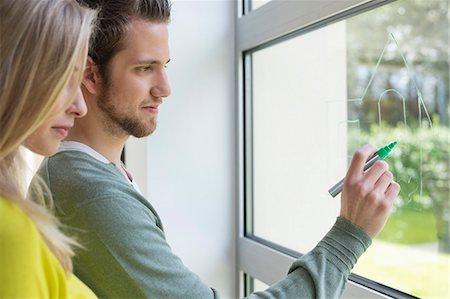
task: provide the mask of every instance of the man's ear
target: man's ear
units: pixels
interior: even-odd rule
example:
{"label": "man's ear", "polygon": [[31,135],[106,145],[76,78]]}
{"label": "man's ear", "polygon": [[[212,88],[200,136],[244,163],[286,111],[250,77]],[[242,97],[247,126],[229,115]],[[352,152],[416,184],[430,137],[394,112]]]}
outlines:
{"label": "man's ear", "polygon": [[100,94],[99,93],[101,89],[101,82],[100,75],[98,67],[94,62],[91,57],[87,57],[86,67],[84,71],[82,82],[82,86],[90,93],[94,95]]}

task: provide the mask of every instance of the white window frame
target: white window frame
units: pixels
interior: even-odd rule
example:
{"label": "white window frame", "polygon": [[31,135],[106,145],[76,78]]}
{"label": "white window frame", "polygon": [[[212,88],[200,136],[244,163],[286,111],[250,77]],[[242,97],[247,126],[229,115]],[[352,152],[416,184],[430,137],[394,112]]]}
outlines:
{"label": "white window frame", "polygon": [[[237,268],[240,296],[245,294],[245,275],[258,279],[267,285],[271,285],[286,276],[287,270],[295,260],[296,254],[285,250],[275,244],[271,244],[245,235],[246,230],[253,223],[246,213],[246,208],[251,209],[252,191],[252,173],[245,169],[252,169],[251,102],[251,79],[243,73],[247,70],[251,70],[249,59],[245,59],[246,51],[257,49],[287,38],[293,33],[312,31],[329,24],[392,2],[397,0],[297,0],[293,1],[279,0],[273,0],[253,11],[245,11],[249,6],[247,0],[239,0],[236,22],[236,96],[238,100],[237,111],[238,128],[237,132],[238,176],[238,196],[237,254]],[[359,283],[354,282],[356,276],[352,276],[342,298],[415,298],[401,292],[382,286],[383,293],[368,288]]]}

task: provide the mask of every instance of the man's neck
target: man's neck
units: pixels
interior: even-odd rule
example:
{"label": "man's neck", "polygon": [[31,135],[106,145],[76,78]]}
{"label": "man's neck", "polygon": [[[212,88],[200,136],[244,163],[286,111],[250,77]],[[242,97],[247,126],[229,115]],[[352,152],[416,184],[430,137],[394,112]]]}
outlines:
{"label": "man's neck", "polygon": [[90,126],[87,122],[76,122],[75,126],[73,127],[65,141],[74,141],[82,143],[90,147],[102,155],[110,161],[117,165],[120,165],[120,159],[123,148],[129,136],[119,137],[114,136],[105,131],[102,127],[98,125],[94,125]]}

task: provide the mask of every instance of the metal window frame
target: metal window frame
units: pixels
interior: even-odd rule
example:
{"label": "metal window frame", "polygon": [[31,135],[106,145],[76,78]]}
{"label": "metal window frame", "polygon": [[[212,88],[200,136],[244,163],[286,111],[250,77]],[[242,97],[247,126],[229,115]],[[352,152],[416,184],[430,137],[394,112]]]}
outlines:
{"label": "metal window frame", "polygon": [[[261,239],[252,235],[253,225],[252,213],[253,203],[253,194],[252,117],[252,83],[251,72],[252,68],[251,53],[292,37],[321,28],[330,24],[395,1],[391,0],[298,0],[291,1],[283,0],[274,0],[253,11],[248,11],[251,6],[243,0],[239,0],[236,24],[236,57],[235,61],[237,68],[236,84],[237,112],[237,155],[238,159],[237,180],[237,205],[238,209],[237,242],[237,273],[240,296],[246,295],[252,283],[250,277],[256,278],[266,284],[271,285],[285,276],[290,266],[301,254]],[[416,298],[410,295],[377,283],[363,277],[351,274],[350,279],[342,298]]]}

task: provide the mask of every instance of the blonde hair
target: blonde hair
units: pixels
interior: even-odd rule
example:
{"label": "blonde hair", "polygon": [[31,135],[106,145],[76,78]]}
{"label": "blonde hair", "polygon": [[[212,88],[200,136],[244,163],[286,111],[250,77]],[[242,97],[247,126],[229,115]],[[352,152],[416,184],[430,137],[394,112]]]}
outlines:
{"label": "blonde hair", "polygon": [[[49,247],[61,263],[66,272],[72,270],[71,258],[73,254],[72,246],[77,243],[59,230],[59,223],[45,203],[46,187],[42,186],[34,191],[33,201],[27,199],[19,180],[23,175],[24,170],[19,148],[26,138],[48,119],[56,102],[73,75],[77,63],[86,49],[96,12],[78,5],[75,1],[67,0],[0,0],[0,144],[0,196],[17,203],[33,221]],[[81,68],[76,84],[81,84],[82,72]]]}

